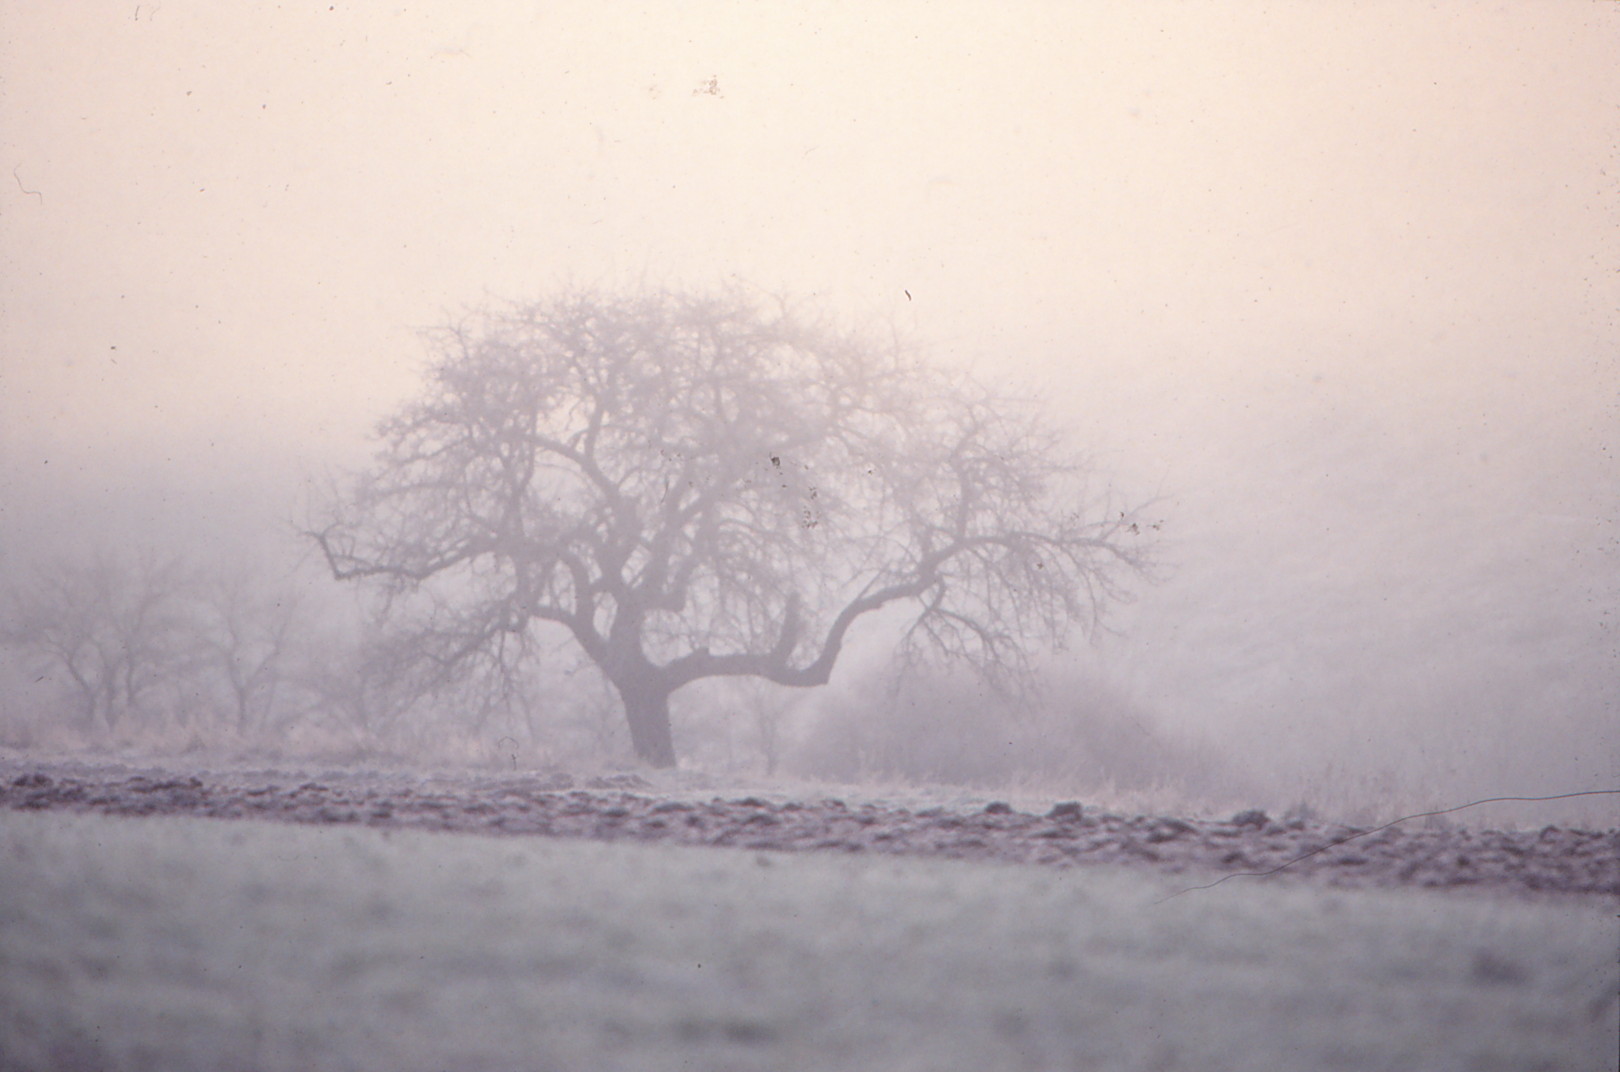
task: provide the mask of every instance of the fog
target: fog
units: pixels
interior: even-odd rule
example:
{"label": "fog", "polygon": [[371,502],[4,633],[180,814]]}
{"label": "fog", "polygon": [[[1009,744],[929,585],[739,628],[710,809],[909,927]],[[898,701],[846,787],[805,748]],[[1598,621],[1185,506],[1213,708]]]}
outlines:
{"label": "fog", "polygon": [[[493,298],[536,298],[567,286],[709,288],[734,282],[807,301],[845,322],[901,331],[923,354],[1044,400],[1129,502],[1152,501],[1161,566],[1095,637],[1064,652],[1051,676],[1108,698],[1092,714],[1152,737],[1098,783],[1147,786],[1187,805],[1318,800],[1336,808],[1446,807],[1475,798],[1620,788],[1620,455],[1620,360],[1615,79],[1620,23],[1606,4],[1470,4],[811,5],[679,4],[628,16],[584,3],[389,11],[317,3],[264,9],[170,3],[7,8],[0,138],[12,180],[0,194],[4,313],[0,398],[0,570],[14,587],[63,556],[154,548],[249,567],[301,589],[307,606],[342,604],[293,535],[323,474],[365,464],[373,425],[420,389],[425,352],[416,332]],[[822,695],[691,699],[677,726],[694,764],[764,766],[755,707],[788,703],[797,728],[781,759],[835,777],[855,775],[823,730],[869,699],[880,652],[864,650]],[[0,745],[62,747],[27,659],[11,658]],[[1032,755],[1074,725],[1023,721],[1008,755]],[[578,738],[623,751],[593,703],[579,700]],[[1558,814],[1615,826],[1617,804],[1588,802]],[[884,776],[926,775],[894,762]]]}

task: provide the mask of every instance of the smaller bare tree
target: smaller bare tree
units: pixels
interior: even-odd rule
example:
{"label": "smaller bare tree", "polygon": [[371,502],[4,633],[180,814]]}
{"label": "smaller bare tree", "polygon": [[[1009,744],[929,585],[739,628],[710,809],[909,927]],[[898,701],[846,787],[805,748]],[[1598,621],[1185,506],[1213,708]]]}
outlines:
{"label": "smaller bare tree", "polygon": [[224,568],[200,584],[197,605],[197,660],[200,670],[217,682],[232,732],[244,737],[261,736],[272,731],[294,715],[287,700],[289,661],[300,627],[298,595],[289,587],[268,587],[244,568]]}
{"label": "smaller bare tree", "polygon": [[170,713],[160,697],[164,689],[172,687],[185,659],[190,594],[194,581],[182,560],[145,553],[116,554],[102,549],[85,562],[63,561],[37,572],[9,595],[9,609],[0,638],[32,659],[39,674],[58,679],[76,709],[78,728],[90,733],[110,733],[133,725],[149,725]]}
{"label": "smaller bare tree", "polygon": [[321,638],[306,650],[306,657],[294,673],[294,680],[307,699],[302,719],[347,738],[356,746],[368,747],[397,741],[409,713],[423,705],[423,692],[409,682],[411,658],[397,639],[386,632],[374,620]]}

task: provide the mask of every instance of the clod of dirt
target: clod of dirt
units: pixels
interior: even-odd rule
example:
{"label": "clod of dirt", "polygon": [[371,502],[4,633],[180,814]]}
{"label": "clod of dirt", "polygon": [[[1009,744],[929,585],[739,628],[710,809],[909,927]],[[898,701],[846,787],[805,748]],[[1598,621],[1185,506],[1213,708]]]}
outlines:
{"label": "clod of dirt", "polygon": [[644,779],[634,773],[619,773],[598,776],[590,778],[585,784],[587,788],[598,789],[652,789],[652,785]]}

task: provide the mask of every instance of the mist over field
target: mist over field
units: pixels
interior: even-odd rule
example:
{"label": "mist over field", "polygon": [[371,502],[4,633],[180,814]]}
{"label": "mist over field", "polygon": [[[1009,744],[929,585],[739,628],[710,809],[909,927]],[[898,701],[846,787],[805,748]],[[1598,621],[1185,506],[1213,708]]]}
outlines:
{"label": "mist over field", "polygon": [[[1386,817],[1489,797],[1620,788],[1620,455],[1620,335],[1613,63],[1620,23],[1603,5],[1255,6],[884,5],[876,10],[709,3],[613,17],[582,4],[376,13],[343,5],[8,8],[0,142],[12,180],[0,193],[0,590],[6,591],[0,745],[15,750],[604,767],[632,761],[613,695],[557,637],[515,701],[398,697],[360,673],[367,642],[358,592],[333,581],[301,528],[336,475],[367,465],[374,425],[421,392],[427,354],[417,333],[492,302],[581,290],[742,288],[791,297],[824,316],[1041,403],[1153,534],[1156,566],[1085,635],[1041,659],[1037,692],[1016,702],[944,673],[896,686],[885,669],[892,622],[857,629],[829,685],[811,691],[700,682],[675,694],[675,742],[687,767],[731,775],[1036,787],[1192,811],[1307,804],[1338,815]],[[134,606],[142,577],[165,577],[167,646],[115,727],[74,715],[75,685],[18,612],[43,582],[93,578],[99,555],[105,584],[72,589],[55,607]],[[1477,822],[1620,824],[1620,797],[1491,808]]]}

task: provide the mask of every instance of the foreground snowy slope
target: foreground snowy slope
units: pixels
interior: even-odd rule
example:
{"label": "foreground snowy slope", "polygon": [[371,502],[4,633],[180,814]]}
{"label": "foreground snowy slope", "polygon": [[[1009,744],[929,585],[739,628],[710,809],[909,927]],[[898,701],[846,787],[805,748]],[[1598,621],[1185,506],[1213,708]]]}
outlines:
{"label": "foreground snowy slope", "polygon": [[1538,902],[1455,892],[1330,890],[1235,883],[1166,900],[1175,880],[1105,867],[1068,870],[895,857],[755,851],[200,820],[3,812],[0,824],[0,1068],[473,1070],[482,1069],[1066,1069],[1351,1069],[1602,1068],[1614,1058],[1616,972],[1612,901],[1598,896]]}

